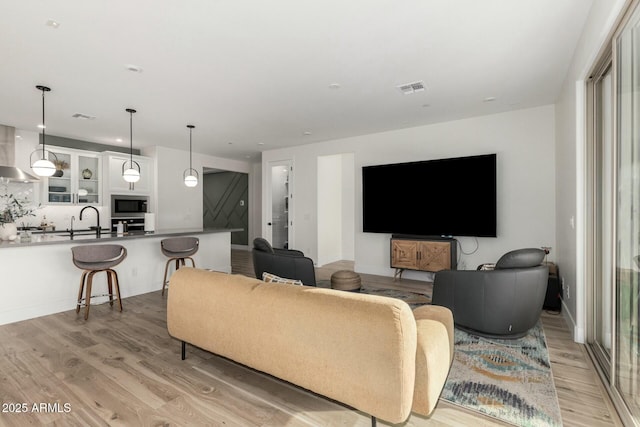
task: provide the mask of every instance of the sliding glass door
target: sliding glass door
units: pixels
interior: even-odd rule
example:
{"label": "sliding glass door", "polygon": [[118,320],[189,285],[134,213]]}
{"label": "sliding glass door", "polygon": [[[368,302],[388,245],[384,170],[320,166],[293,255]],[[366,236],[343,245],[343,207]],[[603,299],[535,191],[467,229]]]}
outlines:
{"label": "sliding glass door", "polygon": [[589,337],[593,352],[601,366],[605,366],[604,372],[609,373],[611,365],[612,335],[612,301],[613,277],[611,273],[613,261],[612,246],[613,218],[613,171],[614,167],[613,156],[613,79],[611,57],[605,57],[601,65],[594,74],[591,86],[591,103],[593,123],[589,161],[591,173],[590,191],[592,200],[591,225],[592,230],[590,246],[592,250],[590,265],[592,278],[592,324]]}
{"label": "sliding glass door", "polygon": [[615,224],[615,285],[616,289],[615,342],[615,384],[632,416],[636,421],[640,420],[640,395],[638,391],[640,378],[639,365],[640,350],[639,343],[639,307],[640,211],[640,10],[636,10],[616,40],[617,68],[617,132]]}
{"label": "sliding glass door", "polygon": [[593,69],[588,85],[588,110],[589,114],[587,162],[587,279],[589,291],[587,343],[589,352],[593,357],[625,425],[640,425],[640,15],[639,0],[625,14],[610,43]]}

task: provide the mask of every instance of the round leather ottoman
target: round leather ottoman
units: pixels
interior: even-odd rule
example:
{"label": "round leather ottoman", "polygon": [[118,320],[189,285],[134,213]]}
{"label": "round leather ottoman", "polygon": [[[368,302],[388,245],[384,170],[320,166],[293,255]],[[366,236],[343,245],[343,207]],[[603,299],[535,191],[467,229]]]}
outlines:
{"label": "round leather ottoman", "polygon": [[332,274],[331,279],[331,287],[332,289],[348,291],[357,292],[361,289],[361,279],[358,273],[348,270],[341,270]]}

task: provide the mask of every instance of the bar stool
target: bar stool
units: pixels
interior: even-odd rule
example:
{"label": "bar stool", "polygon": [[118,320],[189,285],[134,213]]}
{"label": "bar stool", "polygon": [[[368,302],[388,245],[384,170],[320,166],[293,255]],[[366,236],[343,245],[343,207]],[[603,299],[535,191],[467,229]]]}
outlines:
{"label": "bar stool", "polygon": [[175,269],[176,271],[180,268],[180,264],[185,267],[185,260],[188,259],[191,261],[193,267],[195,268],[195,261],[190,257],[197,252],[199,247],[199,239],[194,237],[176,237],[161,240],[161,249],[163,254],[169,258],[166,263],[163,282],[162,295],[164,295],[167,283],[167,277],[170,263],[175,260]]}
{"label": "bar stool", "polygon": [[[80,282],[76,311],[79,314],[81,306],[86,306],[84,319],[88,320],[91,298],[93,297],[108,296],[111,307],[114,302],[113,286],[115,285],[115,289],[120,311],[122,311],[122,304],[117,273],[111,268],[117,265],[125,259],[127,255],[126,248],[120,245],[107,244],[103,245],[85,245],[72,247],[73,262],[75,266],[83,270]],[[92,283],[94,274],[105,271],[107,275],[108,290],[108,294],[92,295]],[[86,296],[82,297],[84,291]]]}

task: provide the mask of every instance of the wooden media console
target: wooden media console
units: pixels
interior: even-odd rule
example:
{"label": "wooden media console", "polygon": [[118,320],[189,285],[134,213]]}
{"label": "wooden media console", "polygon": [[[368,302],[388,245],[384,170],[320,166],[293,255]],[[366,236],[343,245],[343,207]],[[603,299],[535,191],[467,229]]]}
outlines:
{"label": "wooden media console", "polygon": [[394,280],[401,279],[403,271],[407,269],[412,270],[434,272],[451,269],[456,269],[457,261],[457,240],[450,238],[435,238],[408,236],[392,236],[391,241],[391,267],[396,269],[394,276]]}

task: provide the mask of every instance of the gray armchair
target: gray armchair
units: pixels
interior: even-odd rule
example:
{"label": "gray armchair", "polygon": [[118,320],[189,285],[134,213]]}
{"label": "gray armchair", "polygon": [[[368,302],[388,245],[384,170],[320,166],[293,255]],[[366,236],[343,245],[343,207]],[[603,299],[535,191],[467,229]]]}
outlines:
{"label": "gray armchair", "polygon": [[301,280],[304,285],[311,286],[316,286],[316,282],[314,265],[312,260],[304,255],[302,251],[273,248],[269,242],[262,238],[256,238],[253,242],[254,246],[252,252],[253,261],[256,278],[261,279],[264,271],[284,278],[291,279]]}
{"label": "gray armchair", "polygon": [[539,319],[545,298],[548,278],[548,267],[542,264],[545,254],[543,250],[532,248],[512,251],[502,256],[493,270],[447,270],[436,273],[433,288],[432,304],[448,307],[453,313],[456,326],[482,336],[506,339],[523,337]]}

